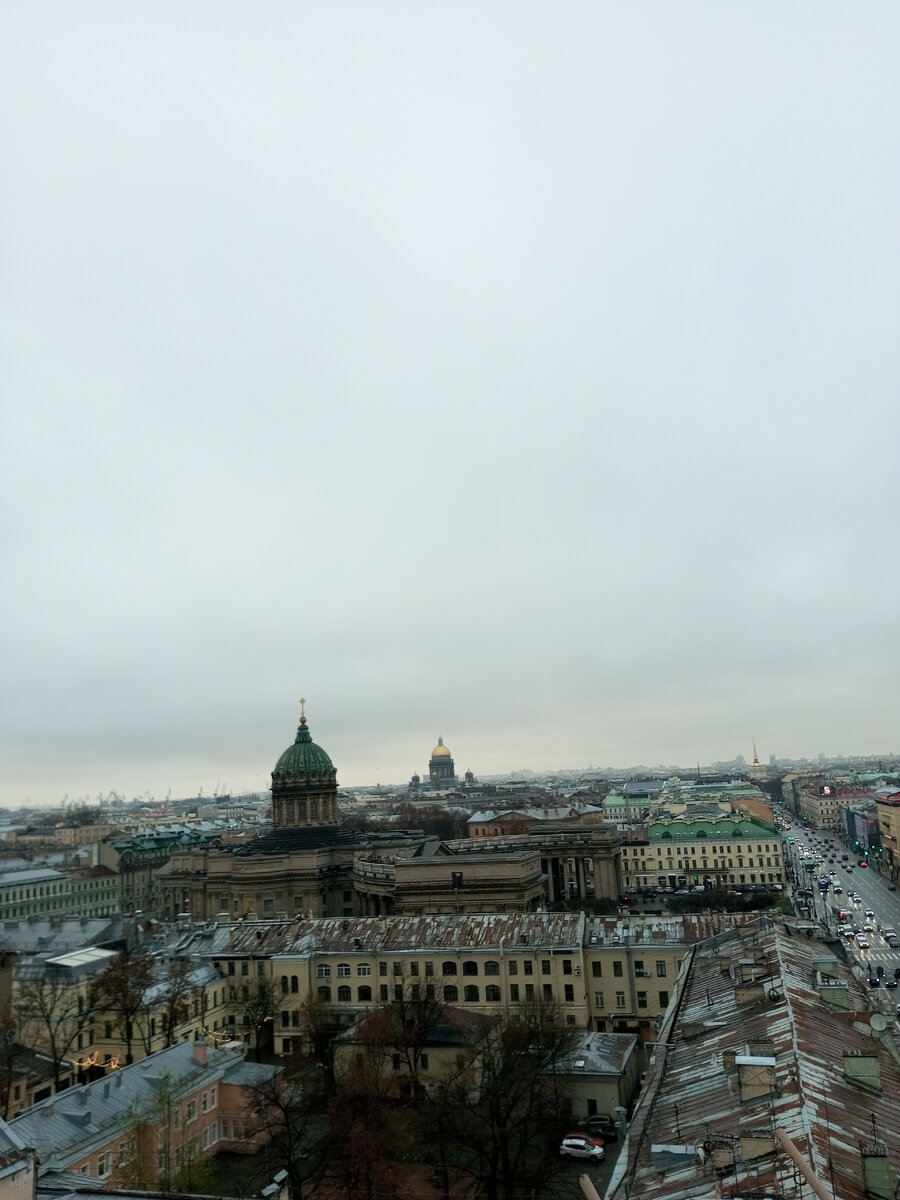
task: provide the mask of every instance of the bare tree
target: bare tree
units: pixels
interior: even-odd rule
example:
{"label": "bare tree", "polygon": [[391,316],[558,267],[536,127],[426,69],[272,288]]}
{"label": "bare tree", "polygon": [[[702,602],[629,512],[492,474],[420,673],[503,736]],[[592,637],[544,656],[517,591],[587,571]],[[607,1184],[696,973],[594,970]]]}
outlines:
{"label": "bare tree", "polygon": [[321,1178],[329,1161],[334,1157],[334,1145],[326,1119],[331,1091],[330,1077],[320,1064],[312,1063],[298,1052],[290,1056],[283,1071],[254,1090],[255,1128],[266,1131],[265,1143],[258,1152],[264,1177],[271,1178],[273,1172],[283,1169],[287,1172],[290,1200],[303,1200],[307,1190]]}
{"label": "bare tree", "polygon": [[472,1057],[423,1110],[423,1130],[445,1160],[435,1164],[445,1168],[448,1150],[455,1164],[477,1181],[488,1200],[502,1200],[545,1185],[558,1166],[555,1137],[563,1099],[560,1068],[573,1049],[576,1034],[563,1024],[555,1004],[522,1005],[493,1031],[482,1038]]}
{"label": "bare tree", "polygon": [[97,978],[95,990],[97,1007],[115,1014],[120,1034],[126,1044],[126,1063],[133,1062],[133,1043],[140,1023],[142,1027],[145,1052],[150,1053],[149,1025],[146,995],[153,981],[153,961],[151,956],[143,951],[133,954],[125,953],[117,956]]}
{"label": "bare tree", "polygon": [[242,1020],[245,1029],[253,1034],[251,1050],[258,1060],[266,1024],[272,1021],[275,1011],[275,995],[270,980],[260,976],[249,990],[249,998],[242,1000]]}
{"label": "bare tree", "polygon": [[89,992],[73,983],[65,974],[43,964],[28,967],[30,976],[16,982],[15,1014],[18,1022],[23,1043],[35,1049],[44,1049],[53,1060],[55,1089],[59,1090],[61,1079],[61,1064],[74,1048],[83,1048],[79,1044],[93,1016],[93,1009]]}
{"label": "bare tree", "polygon": [[196,988],[192,981],[193,967],[189,960],[177,960],[167,965],[166,976],[154,1001],[154,1007],[161,1011],[161,1017],[165,1048],[175,1044],[177,1027],[185,1022],[191,1014],[193,1002],[200,1003],[201,989]]}
{"label": "bare tree", "polygon": [[19,1048],[16,1039],[16,1021],[9,1005],[0,1011],[0,1115],[4,1120],[9,1119],[10,1099],[14,1078],[16,1074],[16,1062]]}

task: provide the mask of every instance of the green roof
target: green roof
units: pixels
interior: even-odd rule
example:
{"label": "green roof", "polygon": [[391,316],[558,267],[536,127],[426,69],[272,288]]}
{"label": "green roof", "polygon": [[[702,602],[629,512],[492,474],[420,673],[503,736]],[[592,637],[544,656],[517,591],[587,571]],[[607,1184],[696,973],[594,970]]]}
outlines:
{"label": "green roof", "polygon": [[280,757],[272,773],[273,782],[287,782],[298,779],[325,774],[333,776],[335,771],[332,761],[326,752],[312,741],[305,718],[301,718],[295,741]]}

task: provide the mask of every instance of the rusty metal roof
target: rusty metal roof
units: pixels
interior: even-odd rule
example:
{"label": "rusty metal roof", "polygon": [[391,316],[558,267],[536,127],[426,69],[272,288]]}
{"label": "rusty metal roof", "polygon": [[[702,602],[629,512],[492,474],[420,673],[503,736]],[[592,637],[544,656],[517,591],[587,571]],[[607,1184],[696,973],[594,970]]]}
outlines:
{"label": "rusty metal roof", "polygon": [[[696,946],[676,1003],[658,1036],[667,1043],[655,1050],[629,1135],[627,1177],[622,1163],[610,1194],[681,1199],[758,1194],[789,1200],[810,1200],[810,1180],[802,1176],[803,1160],[828,1195],[850,1200],[881,1194],[876,1178],[896,1180],[900,1167],[900,1049],[894,1017],[873,1012],[873,1005],[890,999],[876,995],[820,942],[764,918]],[[777,1130],[791,1139],[800,1154],[797,1162],[772,1138]]]}
{"label": "rusty metal roof", "polygon": [[527,913],[523,914],[452,914],[383,918],[369,917],[304,919],[292,922],[263,922],[234,928],[227,953],[295,954],[359,951],[387,953],[426,949],[505,952],[533,950],[580,950],[584,937],[584,915],[580,913]]}

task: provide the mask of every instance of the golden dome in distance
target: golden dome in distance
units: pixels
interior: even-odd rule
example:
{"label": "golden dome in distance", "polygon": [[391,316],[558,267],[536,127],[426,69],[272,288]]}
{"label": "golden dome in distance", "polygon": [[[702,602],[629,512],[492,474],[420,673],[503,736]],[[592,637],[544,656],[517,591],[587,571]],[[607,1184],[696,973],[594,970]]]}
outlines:
{"label": "golden dome in distance", "polygon": [[440,757],[451,757],[451,752],[443,743],[442,736],[439,736],[437,745],[432,752],[431,758]]}

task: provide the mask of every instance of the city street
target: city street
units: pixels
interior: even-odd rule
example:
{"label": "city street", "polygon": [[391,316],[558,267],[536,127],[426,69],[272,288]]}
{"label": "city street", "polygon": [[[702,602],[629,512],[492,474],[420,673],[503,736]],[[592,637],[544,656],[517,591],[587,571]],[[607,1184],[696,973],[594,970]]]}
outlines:
{"label": "city street", "polygon": [[[861,925],[866,922],[865,909],[871,909],[875,914],[872,932],[866,934],[871,946],[868,950],[861,948],[852,940],[847,940],[847,954],[869,973],[876,974],[878,965],[884,968],[884,977],[893,978],[894,970],[900,967],[900,948],[892,949],[879,931],[879,927],[893,927],[900,931],[900,892],[889,890],[889,880],[874,867],[860,867],[858,847],[855,853],[835,835],[822,830],[811,830],[796,823],[783,835],[786,865],[793,876],[792,889],[795,907],[799,913],[824,922],[833,933],[841,927],[831,911],[835,905],[852,914],[849,920]],[[824,856],[824,861],[809,872],[801,861],[800,844]],[[823,876],[829,877],[829,890],[822,895],[815,881]],[[884,989],[892,1004],[900,1002],[900,990]],[[797,893],[806,886],[812,888],[813,896],[805,899]],[[859,904],[855,903],[848,894],[852,891],[859,895]],[[837,896],[833,890],[835,883],[843,889]],[[850,857],[847,862],[841,858],[845,853]]]}

